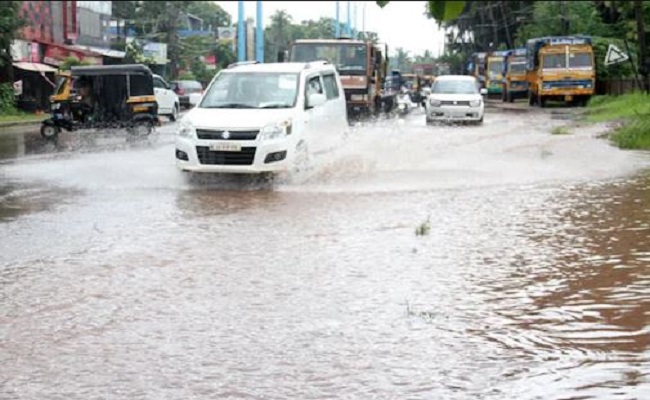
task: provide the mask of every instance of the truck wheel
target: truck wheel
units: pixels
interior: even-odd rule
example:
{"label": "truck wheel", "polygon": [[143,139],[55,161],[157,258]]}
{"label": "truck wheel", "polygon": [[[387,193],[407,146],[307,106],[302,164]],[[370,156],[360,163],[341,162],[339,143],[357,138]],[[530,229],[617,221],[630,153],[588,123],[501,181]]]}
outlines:
{"label": "truck wheel", "polygon": [[546,98],[540,95],[538,95],[537,101],[538,105],[542,108],[545,108],[546,106]]}
{"label": "truck wheel", "polygon": [[531,91],[528,91],[528,100],[529,106],[534,106],[535,104],[535,97]]}
{"label": "truck wheel", "polygon": [[514,102],[514,97],[512,93],[508,92],[507,95],[507,102],[512,103]]}
{"label": "truck wheel", "polygon": [[502,102],[506,102],[508,99],[507,89],[506,91],[505,88],[502,92],[502,97],[501,95]]}
{"label": "truck wheel", "polygon": [[42,137],[49,140],[55,140],[60,132],[60,128],[55,126],[49,125],[42,125],[40,131]]}

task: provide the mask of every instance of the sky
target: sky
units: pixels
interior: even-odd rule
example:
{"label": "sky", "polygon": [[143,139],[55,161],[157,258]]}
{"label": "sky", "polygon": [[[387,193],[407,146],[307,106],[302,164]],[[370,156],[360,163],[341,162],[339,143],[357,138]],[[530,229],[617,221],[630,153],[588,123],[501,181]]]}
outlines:
{"label": "sky", "polygon": [[[365,30],[377,33],[380,40],[388,45],[389,53],[393,55],[396,48],[401,47],[408,51],[411,56],[423,54],[425,50],[430,50],[435,57],[442,53],[444,44],[444,32],[438,28],[435,22],[423,15],[426,1],[395,1],[388,4],[383,9],[378,6],[375,1],[351,1],[350,5],[352,26],[355,27],[354,16],[354,4],[357,8],[356,29],[363,30],[363,11],[365,7]],[[270,16],[277,10],[285,10],[293,19],[294,23],[310,19],[317,20],[321,17],[336,17],[336,1],[262,1],[265,26],[270,23]],[[238,18],[238,1],[215,1],[220,6],[232,16],[234,23]],[[256,19],[256,1],[244,1],[245,17]],[[341,23],[347,21],[347,1],[339,1]]]}

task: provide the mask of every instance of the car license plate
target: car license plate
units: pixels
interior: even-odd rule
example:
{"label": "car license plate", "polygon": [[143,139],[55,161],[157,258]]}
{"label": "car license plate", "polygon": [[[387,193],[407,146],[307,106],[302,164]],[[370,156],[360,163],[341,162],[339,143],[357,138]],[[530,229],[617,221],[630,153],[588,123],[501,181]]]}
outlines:
{"label": "car license plate", "polygon": [[215,151],[236,152],[240,152],[241,150],[241,145],[233,143],[215,143],[210,145],[210,150]]}

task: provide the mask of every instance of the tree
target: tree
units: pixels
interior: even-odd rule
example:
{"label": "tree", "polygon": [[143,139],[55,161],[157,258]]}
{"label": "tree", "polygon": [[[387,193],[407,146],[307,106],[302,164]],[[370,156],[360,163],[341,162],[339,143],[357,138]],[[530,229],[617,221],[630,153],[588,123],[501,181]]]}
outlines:
{"label": "tree", "polygon": [[[435,0],[427,1],[428,10],[428,14],[438,22],[444,22],[458,17],[463,11],[467,2],[465,1],[436,0]],[[379,6],[383,8],[391,2],[389,1],[375,1]]]}
{"label": "tree", "polygon": [[265,30],[265,57],[267,62],[272,62],[277,60],[278,53],[288,49],[289,42],[292,40],[292,17],[284,10],[277,10],[271,17],[271,23]]}
{"label": "tree", "polygon": [[379,38],[377,33],[375,32],[366,31],[364,32],[360,32],[359,35],[359,39],[364,40],[370,41],[371,43],[376,44],[379,42]]}
{"label": "tree", "polygon": [[[121,22],[126,22],[132,20],[136,15],[138,7],[138,1],[128,0],[130,1],[112,1],[112,16],[117,22],[117,37],[120,38],[122,37],[121,26]],[[129,23],[125,23],[125,28],[128,30]]]}
{"label": "tree", "polygon": [[19,15],[22,1],[4,1],[0,6],[0,83],[6,82],[13,83],[13,70],[11,48],[12,42],[19,34],[19,30],[26,25],[24,21]]}
{"label": "tree", "polygon": [[232,16],[216,3],[208,1],[190,1],[186,8],[187,13],[197,16],[203,20],[204,28],[216,32],[218,27],[227,27],[231,25],[232,21]]}

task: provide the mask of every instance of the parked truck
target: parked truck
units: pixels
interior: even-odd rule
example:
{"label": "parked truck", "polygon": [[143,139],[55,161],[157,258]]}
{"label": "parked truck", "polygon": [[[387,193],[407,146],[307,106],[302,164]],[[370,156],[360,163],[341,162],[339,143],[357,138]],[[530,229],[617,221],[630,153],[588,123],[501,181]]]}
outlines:
{"label": "parked truck", "polygon": [[492,51],[487,54],[486,71],[486,75],[485,80],[488,91],[488,96],[501,96],[502,92],[503,70],[502,72],[503,63],[508,52],[506,51]]}
{"label": "parked truck", "polygon": [[487,54],[486,52],[478,52],[471,55],[467,65],[467,71],[469,75],[473,76],[477,79],[480,84],[480,88],[486,88],[486,80]]}
{"label": "parked truck", "polygon": [[547,100],[562,100],[568,103],[574,103],[585,105],[594,92],[595,88],[595,64],[591,38],[587,36],[563,36],[561,37],[548,37],[536,38],[528,40],[526,45],[527,53],[527,79],[529,87],[528,96],[529,104],[545,107]]}
{"label": "parked truck", "polygon": [[519,98],[526,98],[528,93],[528,83],[526,79],[526,48],[519,48],[517,49],[508,50],[504,59],[503,66],[502,100],[505,102],[512,102]]}
{"label": "parked truck", "polygon": [[367,41],[348,38],[341,38],[337,39],[298,39],[289,45],[288,62],[309,62],[319,60],[325,60],[335,65],[341,78],[342,84],[344,89],[349,116],[356,116],[362,114],[376,115],[382,111],[390,112],[396,107],[398,91],[385,90],[385,85],[388,75],[388,49],[387,45],[374,44]]}

